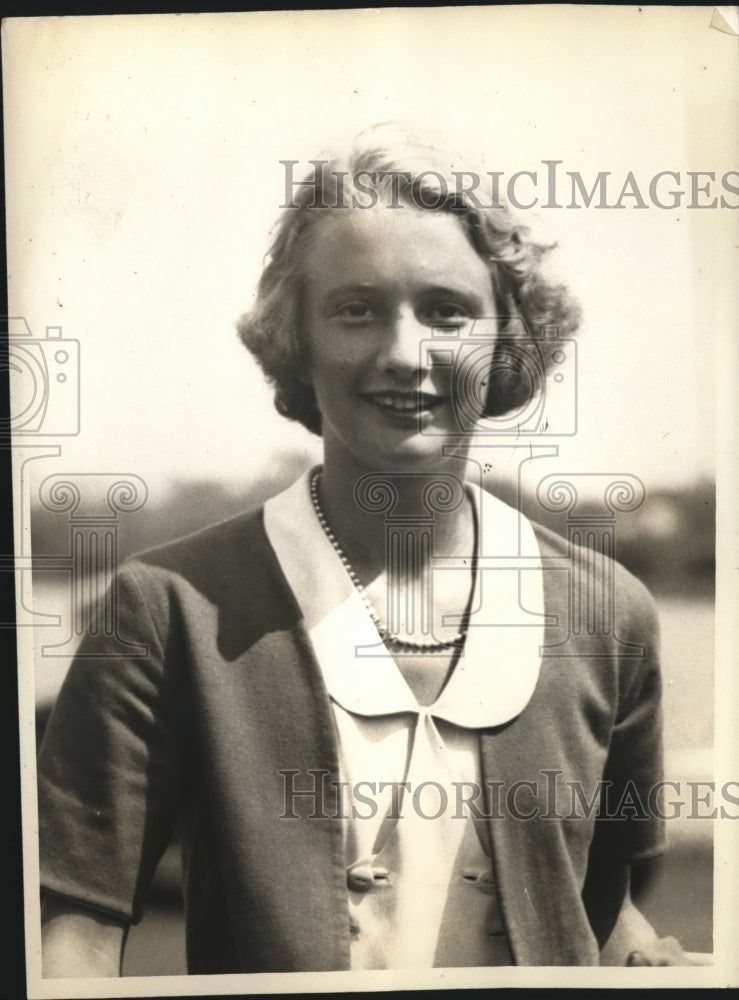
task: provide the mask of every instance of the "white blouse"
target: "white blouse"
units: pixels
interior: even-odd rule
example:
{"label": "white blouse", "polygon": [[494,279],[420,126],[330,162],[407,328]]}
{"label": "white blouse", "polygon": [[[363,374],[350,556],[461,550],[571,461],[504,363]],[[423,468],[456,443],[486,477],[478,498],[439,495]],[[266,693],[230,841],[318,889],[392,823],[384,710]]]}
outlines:
{"label": "white blouse", "polygon": [[[483,491],[467,484],[478,517],[478,567],[466,643],[450,678],[433,705],[421,706],[380,638],[364,604],[314,514],[307,475],[265,505],[265,530],[302,612],[332,704],[339,744],[349,916],[352,935],[351,969],[374,969],[508,965],[511,961],[498,906],[485,824],[474,816],[486,808],[480,794],[479,729],[501,725],[518,715],[529,701],[538,679],[544,616],[541,564],[533,530],[524,516]],[[440,564],[433,572],[450,571]]]}

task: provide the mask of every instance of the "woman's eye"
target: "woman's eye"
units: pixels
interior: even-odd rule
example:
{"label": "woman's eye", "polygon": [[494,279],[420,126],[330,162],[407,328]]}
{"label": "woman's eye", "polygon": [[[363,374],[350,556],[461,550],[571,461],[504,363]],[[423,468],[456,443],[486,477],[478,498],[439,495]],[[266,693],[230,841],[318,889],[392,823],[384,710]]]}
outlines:
{"label": "woman's eye", "polygon": [[436,323],[440,325],[461,325],[471,318],[468,309],[458,303],[450,302],[441,302],[433,305],[429,311],[429,318],[432,323]]}
{"label": "woman's eye", "polygon": [[360,322],[367,321],[373,318],[374,312],[371,306],[365,302],[358,301],[343,304],[335,310],[335,315],[339,318],[351,322]]}

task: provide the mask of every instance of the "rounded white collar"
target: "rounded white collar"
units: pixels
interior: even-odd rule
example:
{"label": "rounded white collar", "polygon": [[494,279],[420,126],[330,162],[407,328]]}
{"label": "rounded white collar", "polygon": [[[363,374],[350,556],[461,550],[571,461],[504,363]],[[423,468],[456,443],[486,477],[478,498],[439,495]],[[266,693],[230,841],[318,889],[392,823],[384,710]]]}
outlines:
{"label": "rounded white collar", "polygon": [[475,485],[467,484],[478,516],[478,570],[467,637],[463,652],[447,684],[432,705],[421,707],[380,638],[364,604],[316,517],[310,497],[309,474],[305,474],[293,486],[265,503],[264,520],[267,536],[300,608],[330,697],[348,711],[369,716],[409,712],[427,714],[470,730],[500,725],[519,715],[532,696],[540,672],[544,621],[543,581],[538,545],[531,525],[522,514]]}

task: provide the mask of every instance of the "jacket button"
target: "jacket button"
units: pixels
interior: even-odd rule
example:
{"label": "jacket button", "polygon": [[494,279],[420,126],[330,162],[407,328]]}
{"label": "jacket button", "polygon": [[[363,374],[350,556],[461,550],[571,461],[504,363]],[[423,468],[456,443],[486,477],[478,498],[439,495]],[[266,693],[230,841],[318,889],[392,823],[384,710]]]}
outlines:
{"label": "jacket button", "polygon": [[494,874],[492,870],[487,870],[480,873],[474,886],[481,892],[485,894],[495,894],[495,887]]}
{"label": "jacket button", "polygon": [[474,869],[466,869],[463,876],[465,881],[473,885],[479,891],[485,894],[494,894],[496,890],[495,887],[494,872],[490,869],[481,871]]}
{"label": "jacket button", "polygon": [[347,871],[347,885],[350,890],[363,893],[368,891],[375,885],[387,886],[389,873],[386,867],[374,866],[366,860],[358,860]]}
{"label": "jacket button", "polygon": [[365,893],[372,887],[374,879],[373,870],[370,863],[360,861],[351,866],[347,872],[347,886],[352,891]]}

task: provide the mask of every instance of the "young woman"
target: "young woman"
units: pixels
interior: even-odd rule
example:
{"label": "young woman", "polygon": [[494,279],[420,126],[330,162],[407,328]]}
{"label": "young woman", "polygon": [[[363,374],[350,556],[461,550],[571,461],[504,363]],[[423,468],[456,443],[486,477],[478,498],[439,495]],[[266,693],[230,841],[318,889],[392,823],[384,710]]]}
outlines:
{"label": "young woman", "polygon": [[[673,939],[661,941],[629,902],[629,868],[664,849],[660,822],[623,804],[647,801],[661,773],[660,696],[653,603],[641,585],[620,568],[601,564],[483,491],[469,452],[478,424],[519,408],[546,377],[545,327],[570,335],[578,314],[564,289],[544,276],[545,251],[500,205],[483,206],[433,150],[380,127],[361,136],[348,158],[326,161],[288,200],[251,314],[240,322],[240,334],[275,386],[277,408],[323,438],[323,463],[262,508],[130,560],[117,576],[119,633],[148,647],[146,657],[122,658],[95,636],[84,641],[54,710],[38,763],[45,975],[116,975],[127,925],[136,920],[156,863],[175,830],[182,840],[189,972],[206,973],[504,965],[670,964],[684,960]],[[584,579],[597,588],[615,583],[616,628],[570,633],[571,603]]]}

